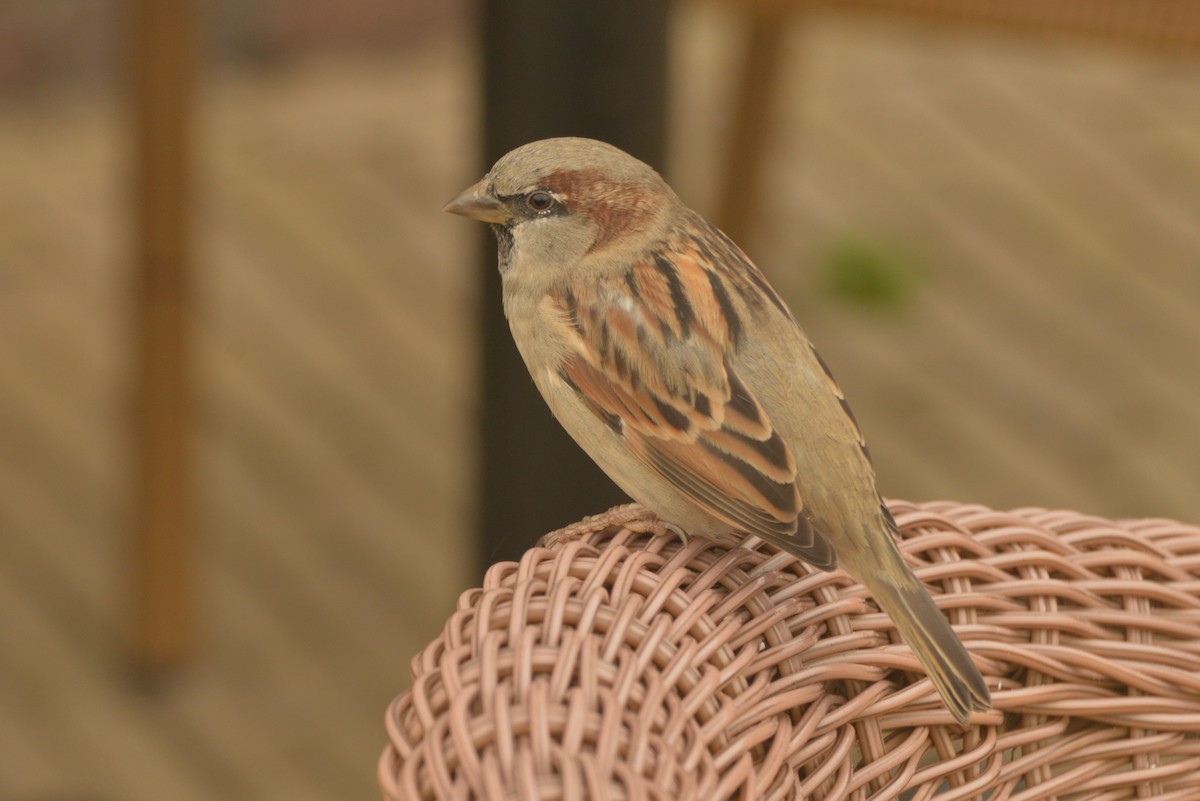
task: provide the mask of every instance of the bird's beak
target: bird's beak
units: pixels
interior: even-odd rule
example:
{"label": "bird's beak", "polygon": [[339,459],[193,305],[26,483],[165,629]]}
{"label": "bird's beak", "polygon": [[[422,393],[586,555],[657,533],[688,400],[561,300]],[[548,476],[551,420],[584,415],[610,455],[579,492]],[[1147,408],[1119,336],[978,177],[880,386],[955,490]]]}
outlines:
{"label": "bird's beak", "polygon": [[511,220],[512,216],[507,207],[490,193],[486,185],[485,178],[463,192],[444,207],[443,211],[490,223],[505,224]]}

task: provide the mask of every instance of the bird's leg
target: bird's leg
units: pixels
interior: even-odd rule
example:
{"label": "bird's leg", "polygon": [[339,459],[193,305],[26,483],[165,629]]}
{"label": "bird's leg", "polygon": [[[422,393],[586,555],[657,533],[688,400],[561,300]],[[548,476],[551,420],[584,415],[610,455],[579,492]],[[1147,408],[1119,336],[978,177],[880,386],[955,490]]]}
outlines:
{"label": "bird's leg", "polygon": [[678,526],[664,521],[638,504],[631,503],[611,508],[603,513],[587,517],[578,522],[544,535],[537,544],[542,547],[548,547],[612,527],[623,527],[635,533],[649,533],[661,536],[676,534],[686,546],[688,536]]}

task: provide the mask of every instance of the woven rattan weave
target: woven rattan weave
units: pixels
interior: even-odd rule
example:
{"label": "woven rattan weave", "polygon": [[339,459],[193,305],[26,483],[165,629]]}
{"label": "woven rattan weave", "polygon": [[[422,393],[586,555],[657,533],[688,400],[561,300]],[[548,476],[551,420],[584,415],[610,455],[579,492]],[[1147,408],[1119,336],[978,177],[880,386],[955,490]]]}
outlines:
{"label": "woven rattan weave", "polygon": [[700,539],[653,533],[654,520],[632,505],[573,525],[567,538],[490,569],[481,588],[465,592],[441,635],[413,660],[414,686],[394,701],[386,717],[390,742],[379,764],[384,797],[390,799],[890,799],[1200,799],[1200,529],[1165,520],[1112,521],[1070,512],[1024,509],[1008,512],[960,504],[891,502],[912,564],[949,616],[986,676],[996,706],[965,731],[955,725],[889,622],[845,573],[820,573],[754,540],[729,550]]}

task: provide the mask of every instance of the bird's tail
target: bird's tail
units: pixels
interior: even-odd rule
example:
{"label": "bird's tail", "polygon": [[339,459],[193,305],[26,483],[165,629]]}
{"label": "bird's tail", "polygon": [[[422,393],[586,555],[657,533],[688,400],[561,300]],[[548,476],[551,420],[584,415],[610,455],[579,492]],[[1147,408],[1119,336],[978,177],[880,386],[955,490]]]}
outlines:
{"label": "bird's tail", "polygon": [[876,555],[876,559],[887,564],[884,570],[864,571],[865,584],[877,603],[895,624],[906,644],[910,647],[930,678],[951,713],[960,724],[965,726],[973,711],[988,711],[991,707],[991,698],[984,680],[972,661],[966,649],[918,579],[910,571],[893,543],[887,542],[891,547],[881,548],[885,553]]}

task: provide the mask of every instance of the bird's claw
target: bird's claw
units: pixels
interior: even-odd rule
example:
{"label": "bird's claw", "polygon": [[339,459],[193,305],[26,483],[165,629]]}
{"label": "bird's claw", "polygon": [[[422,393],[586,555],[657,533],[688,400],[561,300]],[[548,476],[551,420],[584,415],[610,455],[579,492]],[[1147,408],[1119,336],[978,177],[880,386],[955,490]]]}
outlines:
{"label": "bird's claw", "polygon": [[688,536],[681,528],[665,521],[647,510],[639,504],[631,503],[614,507],[603,513],[587,517],[580,521],[544,535],[538,542],[538,546],[547,548],[609,528],[622,527],[634,533],[646,533],[661,536],[676,535],[686,547]]}

